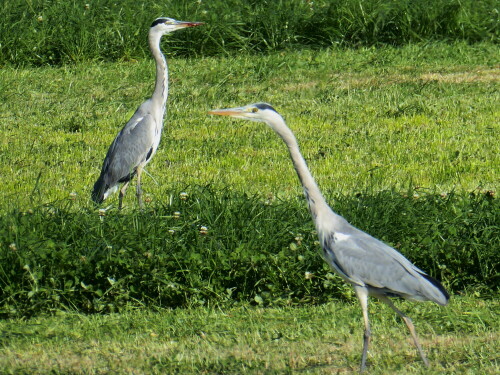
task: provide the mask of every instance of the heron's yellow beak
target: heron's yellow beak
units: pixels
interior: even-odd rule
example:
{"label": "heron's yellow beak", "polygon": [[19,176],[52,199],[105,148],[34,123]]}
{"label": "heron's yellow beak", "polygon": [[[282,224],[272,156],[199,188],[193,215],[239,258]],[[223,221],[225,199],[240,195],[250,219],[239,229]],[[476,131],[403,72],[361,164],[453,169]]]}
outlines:
{"label": "heron's yellow beak", "polygon": [[214,115],[229,116],[240,116],[245,113],[243,111],[232,108],[230,109],[217,109],[209,111],[208,114]]}
{"label": "heron's yellow beak", "polygon": [[185,27],[192,27],[199,26],[205,24],[202,22],[184,22],[182,20],[180,26]]}

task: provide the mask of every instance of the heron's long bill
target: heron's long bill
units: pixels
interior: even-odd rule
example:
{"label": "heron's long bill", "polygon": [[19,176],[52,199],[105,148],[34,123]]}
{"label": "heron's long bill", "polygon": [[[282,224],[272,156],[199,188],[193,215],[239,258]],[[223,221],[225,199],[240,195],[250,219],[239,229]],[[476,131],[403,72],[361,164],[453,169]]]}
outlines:
{"label": "heron's long bill", "polygon": [[205,24],[202,22],[198,22],[182,21],[178,21],[178,22],[177,26],[182,27],[192,27],[199,26]]}
{"label": "heron's long bill", "polygon": [[214,115],[229,116],[236,116],[241,115],[245,112],[240,108],[230,108],[226,109],[217,109],[209,111],[208,114]]}

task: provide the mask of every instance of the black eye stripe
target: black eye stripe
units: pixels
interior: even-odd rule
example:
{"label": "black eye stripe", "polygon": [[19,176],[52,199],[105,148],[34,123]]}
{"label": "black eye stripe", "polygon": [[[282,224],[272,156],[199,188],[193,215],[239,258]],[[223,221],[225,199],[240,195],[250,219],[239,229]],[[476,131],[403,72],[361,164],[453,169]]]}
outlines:
{"label": "black eye stripe", "polygon": [[275,112],[277,112],[272,106],[266,103],[258,103],[254,105],[256,106],[255,107],[261,110],[265,110],[267,109],[271,110]]}
{"label": "black eye stripe", "polygon": [[153,27],[161,23],[164,23],[168,20],[165,18],[159,18],[152,22],[151,27]]}

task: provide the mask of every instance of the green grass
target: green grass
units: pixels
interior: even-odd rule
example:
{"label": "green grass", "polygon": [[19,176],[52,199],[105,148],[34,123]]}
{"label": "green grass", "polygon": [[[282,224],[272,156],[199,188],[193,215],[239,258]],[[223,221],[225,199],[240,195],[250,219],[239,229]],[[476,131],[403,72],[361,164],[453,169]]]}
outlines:
{"label": "green grass", "polygon": [[[218,191],[208,187],[200,188],[188,187],[186,201],[178,194],[171,194],[164,203],[151,205],[143,212],[120,212],[113,208],[104,213],[78,207],[75,201],[67,199],[20,212],[14,211],[0,217],[0,314],[4,317],[27,317],[66,309],[90,313],[123,311],[132,306],[141,308],[182,307],[219,304],[226,306],[242,301],[267,306],[284,306],[322,303],[352,295],[353,290],[332,273],[320,256],[316,233],[302,197],[285,200],[270,200],[226,190]],[[337,211],[355,225],[394,246],[418,266],[441,280],[451,293],[460,293],[474,288],[478,297],[492,296],[498,292],[500,200],[484,194],[474,196],[457,194],[441,196],[418,190],[404,194],[393,192],[347,196],[336,195],[332,201]]]}
{"label": "green grass", "polygon": [[[350,50],[300,51],[259,57],[248,55],[193,59],[171,59],[171,89],[164,135],[158,152],[148,169],[154,179],[144,177],[144,191],[154,200],[163,200],[165,190],[209,183],[261,195],[296,196],[301,190],[284,146],[272,132],[260,124],[231,121],[207,116],[206,111],[215,107],[242,105],[257,101],[270,101],[284,116],[296,134],[305,156],[321,188],[327,192],[377,191],[394,188],[404,191],[410,185],[423,187],[437,192],[484,190],[497,190],[500,165],[498,93],[499,71],[496,65],[497,45],[438,44],[390,48]],[[80,205],[87,207],[90,189],[98,174],[106,151],[114,137],[144,98],[152,93],[154,68],[151,61],[113,64],[86,64],[57,68],[23,69],[6,68],[0,71],[0,108],[3,136],[0,145],[0,173],[3,177],[0,193],[2,209],[20,208],[64,198],[75,191]],[[130,193],[125,202],[130,208],[136,205]]]}
{"label": "green grass", "polygon": [[[347,302],[336,301],[325,305],[279,308],[266,308],[243,306],[222,309],[202,307],[187,309],[148,311],[131,311],[123,314],[95,315],[64,314],[27,320],[0,320],[0,366],[4,374],[116,374],[163,374],[168,373],[197,374],[293,374],[297,373],[320,374],[355,373],[359,369],[362,341],[362,322],[359,304],[354,299]],[[379,303],[371,303],[372,339],[368,360],[370,374],[496,374],[500,369],[499,357],[500,345],[498,313],[500,308],[498,300],[481,301],[471,297],[454,297],[448,307],[440,308],[432,304],[397,303],[412,317],[432,367],[428,371],[424,367],[404,325],[390,309]]]}
{"label": "green grass", "polygon": [[405,0],[391,1],[369,0],[318,0],[314,1],[298,0],[277,1],[263,0],[248,1],[236,0],[219,0],[203,1],[181,0],[157,2],[131,0],[115,2],[96,0],[87,3],[38,0],[11,0],[0,5],[0,64],[12,64],[16,66],[64,64],[91,61],[115,61],[142,58],[149,55],[146,44],[138,44],[137,39],[144,40],[149,26],[154,18],[164,16],[193,21],[203,21],[207,23],[203,28],[174,34],[172,47],[177,54],[202,56],[240,52],[267,52],[308,47],[313,49],[335,46],[405,45],[415,43],[435,41],[498,42],[499,33],[498,2],[494,0]]}
{"label": "green grass", "polygon": [[[498,46],[491,44],[423,44],[400,47],[282,51],[263,56],[245,54],[223,57],[171,58],[171,93],[164,137],[143,181],[147,201],[146,210],[139,213],[132,191],[125,197],[125,209],[118,213],[116,195],[106,202],[103,217],[88,198],[108,146],[142,100],[152,92],[154,66],[150,60],[76,64],[58,67],[26,68],[7,67],[0,70],[0,176],[0,285],[0,367],[7,373],[266,373],[332,373],[356,371],[360,357],[361,315],[351,289],[331,274],[319,256],[312,224],[284,144],[263,125],[208,117],[208,109],[270,101],[284,116],[296,134],[307,162],[333,207],[354,224],[398,248],[416,264],[443,281],[454,294],[449,307],[403,302],[404,309],[413,318],[433,366],[429,373],[498,373],[498,200],[495,196],[499,179],[499,91]],[[375,303],[372,308],[374,342],[369,356],[373,373],[420,373],[425,372],[403,326],[388,309]],[[180,197],[181,190],[190,194],[185,202]],[[208,235],[200,234],[201,225],[208,227]],[[84,312],[121,314],[79,315]]]}

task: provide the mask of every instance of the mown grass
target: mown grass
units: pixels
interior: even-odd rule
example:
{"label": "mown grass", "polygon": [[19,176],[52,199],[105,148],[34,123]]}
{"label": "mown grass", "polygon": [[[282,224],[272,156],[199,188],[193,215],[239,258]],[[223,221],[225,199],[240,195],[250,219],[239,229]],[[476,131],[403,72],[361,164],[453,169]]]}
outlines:
{"label": "mown grass", "polygon": [[[189,374],[269,374],[282,373],[332,374],[358,372],[362,342],[362,322],[360,309],[356,300],[345,302],[337,301],[318,306],[270,308],[252,307],[244,305],[224,309],[200,307],[188,309],[163,309],[156,311],[131,311],[120,314],[98,315],[63,314],[27,320],[0,320],[0,365],[4,374],[68,374],[101,374],[105,373],[154,374],[176,373]],[[431,304],[398,303],[413,319],[425,350],[431,363],[431,369],[425,369],[415,349],[403,322],[396,318],[392,310],[379,303],[371,303],[373,340],[369,353],[369,374],[496,374],[500,369],[498,353],[500,349],[498,312],[500,308],[498,300],[482,301],[472,297],[457,297],[444,309]]]}
{"label": "mown grass", "polygon": [[[241,191],[286,197],[299,195],[301,190],[285,149],[279,139],[268,129],[253,123],[229,122],[207,116],[206,111],[213,108],[246,104],[257,101],[269,101],[282,113],[296,134],[305,156],[322,189],[327,192],[380,191],[394,188],[403,191],[410,185],[423,187],[438,192],[485,190],[497,190],[500,167],[498,94],[499,71],[496,58],[499,50],[495,45],[438,44],[391,48],[348,50],[300,51],[257,58],[251,55],[227,58],[171,59],[171,91],[164,135],[158,153],[147,169],[155,179],[144,177],[144,191],[154,200],[164,200],[165,191],[176,190],[180,186],[213,184],[217,188],[231,187]],[[141,101],[152,92],[154,77],[152,61],[131,63],[82,65],[58,68],[20,69],[7,68],[0,71],[0,106],[2,129],[0,174],[4,177],[0,191],[2,209],[21,208],[66,198],[72,192],[83,198],[77,201],[87,207],[89,193],[110,143]],[[124,202],[130,207],[136,207],[131,193]]]}
{"label": "mown grass", "polygon": [[142,58],[149,55],[146,44],[137,43],[137,38],[144,39],[151,21],[156,17],[165,16],[181,19],[207,22],[205,27],[172,36],[174,50],[179,54],[212,55],[238,52],[265,52],[296,48],[322,48],[337,45],[350,46],[397,45],[434,41],[498,42],[499,32],[498,3],[494,0],[407,0],[391,1],[369,0],[324,0],[310,1],[300,0],[278,1],[263,0],[251,1],[234,0],[204,1],[180,0],[159,2],[95,0],[87,3],[38,0],[11,0],[0,5],[0,64],[13,64],[17,66],[62,64],[95,60],[115,61]]}

